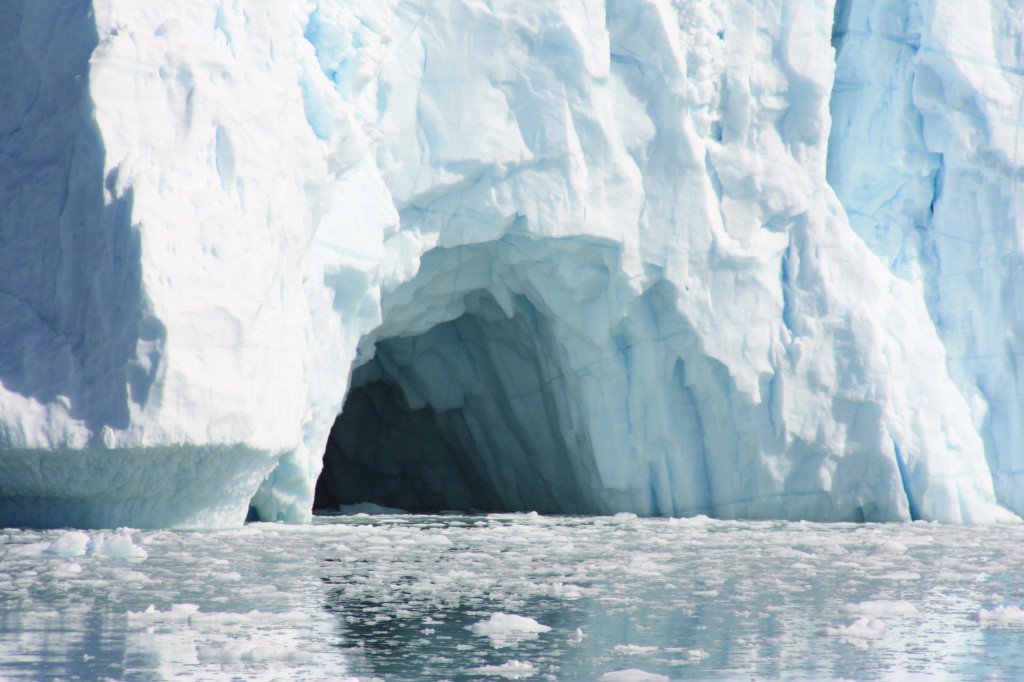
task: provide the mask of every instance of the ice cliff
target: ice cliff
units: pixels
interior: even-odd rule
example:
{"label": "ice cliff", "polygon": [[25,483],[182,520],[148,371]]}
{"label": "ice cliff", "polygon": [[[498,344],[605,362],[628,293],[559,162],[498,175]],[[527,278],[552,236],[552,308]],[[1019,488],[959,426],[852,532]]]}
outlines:
{"label": "ice cliff", "polygon": [[1024,512],[1024,369],[1024,253],[1019,215],[1024,14],[1006,2],[739,0],[623,0],[568,2],[352,0],[137,3],[126,0],[0,0],[0,523],[32,525],[209,527],[238,524],[245,518],[307,520],[315,493],[323,504],[363,501],[415,509],[492,509],[830,520],[1000,521]]}

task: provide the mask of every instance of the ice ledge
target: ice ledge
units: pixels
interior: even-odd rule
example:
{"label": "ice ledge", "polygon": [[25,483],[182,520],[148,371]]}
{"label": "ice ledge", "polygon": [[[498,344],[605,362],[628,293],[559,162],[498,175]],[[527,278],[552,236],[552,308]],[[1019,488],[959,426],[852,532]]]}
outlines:
{"label": "ice ledge", "polygon": [[276,465],[281,455],[238,444],[219,446],[157,446],[144,448],[59,450],[24,449],[4,450],[0,459],[0,526],[111,528],[116,527],[195,529],[239,527],[246,518],[250,501],[260,483]]}

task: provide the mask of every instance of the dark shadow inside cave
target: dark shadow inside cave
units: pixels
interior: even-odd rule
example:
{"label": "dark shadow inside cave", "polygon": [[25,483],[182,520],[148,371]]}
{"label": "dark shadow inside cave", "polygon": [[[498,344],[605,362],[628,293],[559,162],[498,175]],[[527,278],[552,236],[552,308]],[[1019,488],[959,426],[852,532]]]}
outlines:
{"label": "dark shadow inside cave", "polygon": [[314,510],[334,509],[340,506],[365,502],[417,512],[433,512],[447,510],[473,510],[506,511],[490,483],[474,464],[472,456],[464,451],[438,426],[439,419],[458,428],[461,411],[438,414],[429,405],[419,409],[411,408],[398,386],[386,380],[375,380],[351,390],[345,404],[332,429],[325,455],[324,469],[317,483]]}
{"label": "dark shadow inside cave", "polygon": [[314,509],[321,512],[364,502],[416,512],[461,511],[537,511],[543,513],[595,513],[600,506],[593,498],[592,454],[587,440],[569,427],[571,398],[550,326],[524,298],[517,302],[515,314],[508,316],[487,294],[470,298],[465,314],[416,336],[387,338],[377,342],[373,359],[355,370],[345,404],[332,429],[325,452],[324,467],[317,484]]}

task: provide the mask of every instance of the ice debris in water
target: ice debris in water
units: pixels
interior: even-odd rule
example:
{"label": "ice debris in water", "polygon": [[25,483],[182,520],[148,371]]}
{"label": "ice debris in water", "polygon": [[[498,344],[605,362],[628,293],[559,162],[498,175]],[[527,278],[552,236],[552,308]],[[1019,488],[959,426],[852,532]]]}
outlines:
{"label": "ice debris in water", "polygon": [[82,531],[68,531],[63,533],[47,545],[41,553],[47,555],[66,557],[83,556],[134,559],[145,559],[148,555],[144,549],[135,544],[129,534],[121,532],[110,533],[102,532],[92,536]]}
{"label": "ice debris in water", "polygon": [[598,678],[598,682],[669,682],[670,678],[664,675],[653,673],[638,669],[632,668],[604,673]]}
{"label": "ice debris in water", "polygon": [[977,612],[977,619],[981,625],[993,625],[997,626],[1012,625],[1024,625],[1024,609],[1016,606],[999,605],[990,610],[982,608]]}
{"label": "ice debris in water", "polygon": [[87,533],[80,531],[70,531],[64,533],[51,542],[43,552],[50,555],[70,557],[71,556],[84,556],[91,537]]}
{"label": "ice debris in water", "polygon": [[534,665],[528,662],[513,659],[499,665],[488,665],[472,668],[467,671],[472,674],[498,676],[508,679],[521,679],[529,677],[533,677],[537,674],[538,670]]}
{"label": "ice debris in water", "polygon": [[655,646],[646,646],[630,644],[624,644],[622,645],[617,645],[612,649],[615,654],[633,655],[638,654],[646,654],[656,652],[659,648]]}
{"label": "ice debris in water", "polygon": [[869,600],[856,603],[851,603],[845,604],[842,608],[843,612],[869,616],[877,617],[886,616],[911,616],[918,613],[917,608],[912,604],[906,601]]}
{"label": "ice debris in water", "polygon": [[129,535],[122,533],[99,533],[91,539],[86,551],[89,556],[99,556],[112,558],[145,559],[148,555],[147,551],[134,543]]}
{"label": "ice debris in water", "polygon": [[468,628],[477,635],[489,637],[493,646],[497,647],[510,645],[522,640],[533,639],[542,633],[550,631],[550,627],[539,623],[531,618],[518,615],[495,612],[488,619],[479,621]]}
{"label": "ice debris in water", "polygon": [[881,637],[885,631],[885,623],[879,619],[864,617],[857,619],[849,625],[845,626],[831,627],[825,628],[825,633],[832,636],[855,639],[875,639]]}

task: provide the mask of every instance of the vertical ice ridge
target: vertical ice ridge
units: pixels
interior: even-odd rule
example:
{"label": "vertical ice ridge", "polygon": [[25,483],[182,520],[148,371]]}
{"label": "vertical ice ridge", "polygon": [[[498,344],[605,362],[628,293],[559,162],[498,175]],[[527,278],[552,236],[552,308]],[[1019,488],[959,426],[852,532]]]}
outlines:
{"label": "vertical ice ridge", "polygon": [[1021,469],[1024,421],[1010,406],[1024,398],[1024,383],[1014,360],[1021,347],[1021,293],[1011,260],[1021,249],[1016,224],[1022,208],[1018,197],[1020,185],[1021,54],[1013,48],[1022,32],[1019,13],[1009,4],[996,2],[970,10],[960,3],[859,1],[843,5],[850,26],[839,32],[837,79],[832,101],[833,126],[828,176],[859,234],[894,272],[920,289],[948,356],[948,370],[969,405],[974,425],[980,431],[1000,502],[1019,512],[1024,508],[1020,477],[1012,473]]}

